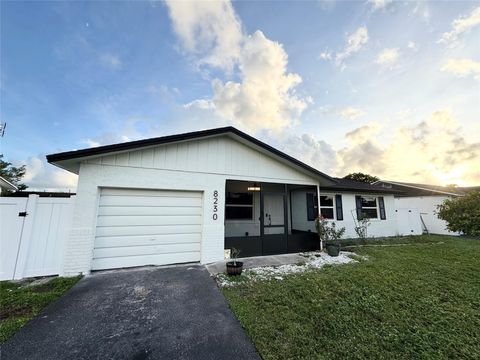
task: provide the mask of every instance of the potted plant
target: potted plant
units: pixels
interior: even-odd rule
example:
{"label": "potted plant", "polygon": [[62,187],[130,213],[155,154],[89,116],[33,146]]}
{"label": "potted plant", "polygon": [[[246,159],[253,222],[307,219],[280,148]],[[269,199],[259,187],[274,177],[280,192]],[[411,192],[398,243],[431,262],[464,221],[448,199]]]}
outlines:
{"label": "potted plant", "polygon": [[227,262],[226,265],[227,274],[230,275],[239,275],[242,273],[243,267],[243,262],[241,262],[236,260],[241,251],[241,250],[232,247],[230,255],[232,260],[232,261]]}
{"label": "potted plant", "polygon": [[322,249],[324,241],[328,255],[333,256],[338,256],[340,251],[340,240],[345,232],[345,226],[337,230],[335,222],[330,225],[327,219],[321,216],[316,219],[316,227],[320,240],[320,248]]}

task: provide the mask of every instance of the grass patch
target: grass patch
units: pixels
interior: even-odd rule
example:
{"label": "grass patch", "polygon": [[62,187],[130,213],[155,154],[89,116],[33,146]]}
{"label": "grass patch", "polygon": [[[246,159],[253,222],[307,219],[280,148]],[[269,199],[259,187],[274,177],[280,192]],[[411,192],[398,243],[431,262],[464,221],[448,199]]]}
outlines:
{"label": "grass patch", "polygon": [[4,281],[0,282],[0,342],[4,342],[14,334],[21,327],[40,312],[46,305],[58,298],[75,284],[82,276],[68,278],[56,277],[45,283],[39,285],[27,286],[33,280],[18,282]]}
{"label": "grass patch", "polygon": [[[369,260],[285,276],[284,281],[249,282],[222,290],[235,313],[264,359],[347,359],[358,358],[403,359],[407,358],[440,359],[455,358],[480,359],[480,242],[442,236],[422,236],[417,238],[409,237],[412,246],[374,247],[359,247],[354,250],[360,255],[367,255]],[[431,246],[415,246],[419,243],[444,242]],[[399,238],[395,243],[404,243],[405,238]]]}
{"label": "grass patch", "polygon": [[436,235],[420,235],[418,236],[409,236],[389,237],[369,238],[363,241],[357,238],[345,239],[341,239],[341,245],[344,246],[369,245],[389,245],[412,244],[423,244],[443,242],[446,239],[452,239],[448,236]]}

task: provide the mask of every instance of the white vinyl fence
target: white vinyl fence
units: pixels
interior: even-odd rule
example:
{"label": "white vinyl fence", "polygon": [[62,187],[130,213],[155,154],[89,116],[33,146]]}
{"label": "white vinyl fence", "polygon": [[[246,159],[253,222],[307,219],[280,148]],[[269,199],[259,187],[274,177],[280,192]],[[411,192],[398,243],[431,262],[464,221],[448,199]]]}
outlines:
{"label": "white vinyl fence", "polygon": [[421,220],[420,215],[418,209],[414,208],[399,208],[394,211],[396,212],[397,230],[398,235],[404,236],[409,235],[421,235],[423,232]]}
{"label": "white vinyl fence", "polygon": [[62,262],[65,241],[70,229],[73,212],[75,197],[65,198],[57,198],[41,197],[31,194],[28,198],[0,197],[0,280],[7,280],[38,276],[56,275],[61,273],[63,266]]}

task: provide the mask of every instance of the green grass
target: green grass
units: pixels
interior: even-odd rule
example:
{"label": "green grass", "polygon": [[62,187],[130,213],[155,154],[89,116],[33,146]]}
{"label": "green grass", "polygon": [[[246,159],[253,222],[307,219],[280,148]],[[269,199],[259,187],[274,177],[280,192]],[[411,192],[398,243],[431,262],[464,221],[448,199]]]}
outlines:
{"label": "green grass", "polygon": [[0,282],[0,343],[4,342],[14,334],[20,328],[41,311],[48,304],[58,298],[75,284],[81,277],[77,277],[65,278],[57,277],[41,285],[27,287],[28,281],[16,282],[4,281]]}
{"label": "green grass", "polygon": [[393,243],[409,243],[405,246],[379,247],[358,247],[353,250],[360,255],[368,255],[369,260],[356,263],[329,267],[304,273],[286,276],[283,281],[250,282],[223,289],[225,295],[235,313],[264,359],[408,359],[442,359],[453,358],[480,359],[480,241],[437,236],[423,236],[394,239]]}

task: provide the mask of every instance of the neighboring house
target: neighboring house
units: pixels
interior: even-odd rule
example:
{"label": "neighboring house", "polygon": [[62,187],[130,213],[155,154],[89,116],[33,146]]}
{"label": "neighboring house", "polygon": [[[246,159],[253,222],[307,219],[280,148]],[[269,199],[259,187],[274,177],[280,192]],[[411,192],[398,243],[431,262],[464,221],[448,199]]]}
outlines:
{"label": "neighboring house", "polygon": [[401,193],[395,195],[395,209],[398,211],[406,208],[418,210],[422,225],[423,232],[435,234],[458,235],[458,234],[447,230],[447,223],[437,217],[436,212],[437,206],[443,203],[445,199],[459,197],[464,195],[470,191],[480,190],[480,186],[476,187],[448,187],[432,185],[413,183],[398,182],[394,181],[381,180],[374,183],[375,186],[385,189],[400,191]]}
{"label": "neighboring house", "polygon": [[16,186],[8,181],[2,177],[0,177],[0,194],[5,191],[16,191],[18,190]]}
{"label": "neighboring house", "polygon": [[379,188],[361,183],[335,179],[232,127],[227,127],[130,142],[49,155],[47,159],[50,163],[79,175],[72,230],[65,246],[64,274],[87,273],[91,270],[191,262],[205,263],[224,260],[225,251],[234,247],[242,250],[241,257],[305,251],[318,248],[318,238],[314,231],[314,220],[317,215],[319,203],[322,215],[347,228],[347,236],[354,236],[354,221],[363,214],[373,218],[369,233],[373,236],[394,236],[397,232],[394,205],[395,190]]}

